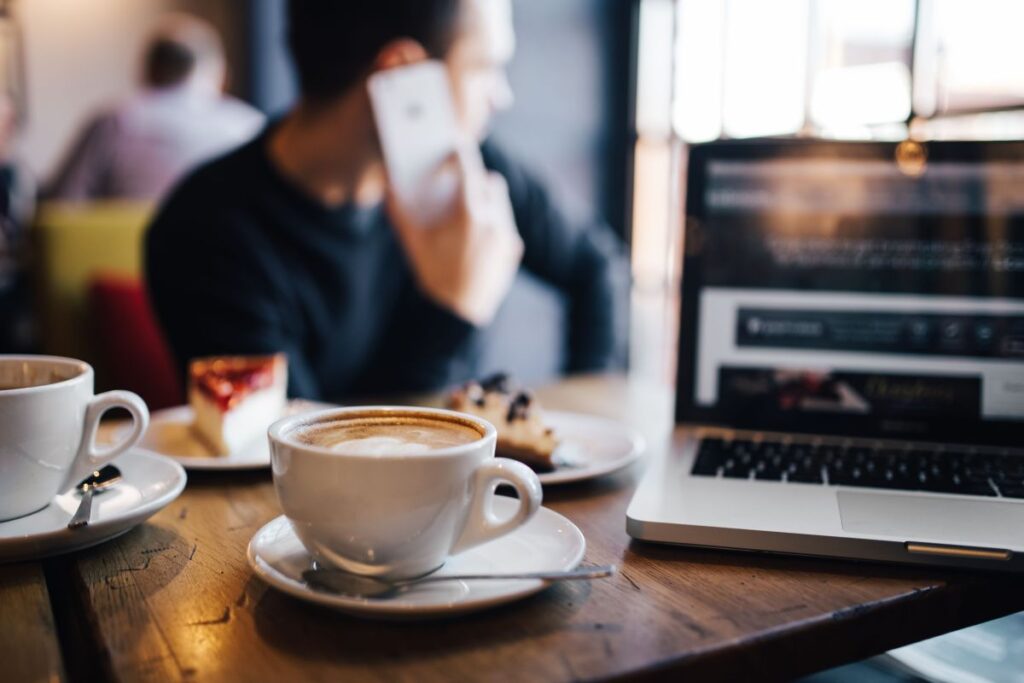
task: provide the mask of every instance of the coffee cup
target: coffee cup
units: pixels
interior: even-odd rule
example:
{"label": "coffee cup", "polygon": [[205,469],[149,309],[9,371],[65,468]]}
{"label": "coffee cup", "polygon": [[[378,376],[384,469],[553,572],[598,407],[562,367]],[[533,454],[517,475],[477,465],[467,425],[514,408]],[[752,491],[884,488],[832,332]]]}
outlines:
{"label": "coffee cup", "polygon": [[[274,484],[281,506],[299,539],[318,563],[358,574],[398,580],[423,575],[440,567],[448,557],[511,532],[528,521],[539,508],[543,496],[537,475],[520,462],[494,457],[497,431],[490,423],[469,415],[441,409],[398,407],[359,407],[335,409],[283,418],[268,428]],[[491,508],[496,488],[501,482],[511,485],[518,493],[519,505],[512,517],[498,520]]]}
{"label": "coffee cup", "polygon": [[[94,371],[87,363],[75,359],[44,356],[22,356],[0,355],[0,521],[21,517],[46,507],[56,494],[71,489],[80,481],[136,444],[148,425],[149,414],[143,399],[128,391],[110,391],[94,396]],[[116,445],[100,447],[95,443],[96,430],[103,414],[113,408],[123,408],[132,415],[132,427]]]}

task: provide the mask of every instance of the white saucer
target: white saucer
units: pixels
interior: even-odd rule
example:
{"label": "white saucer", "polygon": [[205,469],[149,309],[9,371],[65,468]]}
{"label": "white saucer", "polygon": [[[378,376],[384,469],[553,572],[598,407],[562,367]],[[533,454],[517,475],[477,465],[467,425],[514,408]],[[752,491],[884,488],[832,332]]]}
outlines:
{"label": "white saucer", "polygon": [[0,523],[0,562],[28,560],[74,551],[101,543],[127,532],[173,501],[185,487],[186,475],[181,466],[165,457],[139,450],[133,450],[117,458],[114,463],[121,471],[123,479],[110,489],[94,496],[91,519],[87,526],[72,531],[66,527],[79,504],[81,495],[70,492],[56,496],[47,507],[33,514]]}
{"label": "white saucer", "polygon": [[[269,444],[265,432],[237,453],[229,455],[216,455],[204,442],[197,438],[192,429],[194,414],[190,406],[185,405],[156,411],[151,414],[150,425],[138,446],[168,457],[189,470],[237,470],[270,467],[270,455]],[[302,400],[293,400],[288,403],[287,414],[292,415],[308,411],[336,407],[328,404]]]}
{"label": "white saucer", "polygon": [[614,420],[590,415],[569,412],[545,411],[546,425],[553,428],[562,441],[554,457],[567,463],[550,472],[537,475],[543,485],[550,485],[575,482],[605,475],[624,468],[639,458],[646,448],[643,437],[627,426]]}
{"label": "white saucer", "polygon": [[[314,590],[305,583],[300,574],[312,565],[311,557],[296,536],[288,519],[280,515],[257,532],[249,543],[247,555],[250,566],[266,583],[295,597],[355,615],[386,619],[442,617],[480,610],[522,598],[544,589],[549,584],[540,580],[511,580],[453,581],[421,584],[389,598],[356,598]],[[570,570],[578,566],[584,556],[586,544],[582,533],[571,521],[542,506],[529,522],[510,534],[450,558],[436,574],[499,573]],[[516,500],[499,496],[494,499],[494,510],[498,517],[509,517],[518,505]]]}

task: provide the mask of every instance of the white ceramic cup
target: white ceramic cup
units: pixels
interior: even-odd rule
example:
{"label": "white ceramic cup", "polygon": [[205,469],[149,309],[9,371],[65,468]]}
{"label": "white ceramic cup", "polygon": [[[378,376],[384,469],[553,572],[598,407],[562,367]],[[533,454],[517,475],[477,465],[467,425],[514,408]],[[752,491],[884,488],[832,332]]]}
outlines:
{"label": "white ceramic cup", "polygon": [[[94,471],[135,445],[147,427],[149,415],[145,402],[133,392],[111,391],[94,396],[94,372],[88,364],[78,360],[57,357],[0,355],[0,522],[29,514],[47,506],[56,494],[69,490]],[[108,409],[125,408],[133,418],[132,429],[118,444],[100,448],[95,443],[95,433],[101,417]]]}
{"label": "white ceramic cup", "polygon": [[[400,407],[359,407],[328,410],[281,419],[268,428],[274,483],[281,506],[301,541],[317,562],[359,574],[395,579],[421,576],[440,567],[447,557],[511,532],[533,517],[543,500],[540,482],[532,470],[517,461],[494,457],[497,431],[489,422],[461,413],[439,409]],[[351,455],[300,442],[294,432],[318,423],[383,416],[433,420],[467,426],[477,431],[481,438],[465,444],[417,454]],[[512,517],[500,521],[491,510],[497,484],[506,482],[516,489],[520,505]]]}

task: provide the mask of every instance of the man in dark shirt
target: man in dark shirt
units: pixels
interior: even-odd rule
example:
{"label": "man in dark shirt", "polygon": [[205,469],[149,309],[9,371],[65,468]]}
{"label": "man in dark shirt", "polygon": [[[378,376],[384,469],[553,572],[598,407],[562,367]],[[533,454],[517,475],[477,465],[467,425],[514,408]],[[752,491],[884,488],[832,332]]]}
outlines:
{"label": "man in dark shirt", "polygon": [[457,163],[461,189],[451,209],[428,225],[390,196],[366,89],[366,79],[373,71],[410,64],[429,58],[443,60],[449,74],[460,125],[469,138],[483,139],[491,113],[509,99],[503,66],[511,54],[512,38],[508,0],[378,0],[362,3],[291,0],[289,8],[289,41],[300,82],[301,99],[286,116],[249,144],[197,170],[175,190],[150,227],[146,244],[147,275],[153,302],[179,363],[200,355],[286,352],[289,360],[289,395],[324,400],[377,392],[428,390],[472,375],[474,339],[491,320],[520,264],[565,293],[569,303],[569,371],[599,370],[610,365],[623,320],[618,293],[624,263],[619,242],[604,226],[571,227],[553,206],[542,186],[490,144],[481,145],[486,171]]}

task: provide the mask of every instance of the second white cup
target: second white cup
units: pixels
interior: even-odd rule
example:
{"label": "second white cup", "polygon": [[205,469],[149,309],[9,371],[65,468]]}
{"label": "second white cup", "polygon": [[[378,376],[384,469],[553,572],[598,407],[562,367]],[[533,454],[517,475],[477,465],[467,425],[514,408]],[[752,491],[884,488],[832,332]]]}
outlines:
{"label": "second white cup", "polygon": [[[0,522],[32,513],[47,506],[56,494],[69,490],[89,474],[134,446],[145,432],[149,417],[146,404],[136,394],[125,391],[110,391],[94,396],[93,370],[88,364],[75,359],[44,356],[18,356],[0,355]],[[95,436],[102,415],[112,408],[125,408],[132,416],[132,426],[118,444],[98,447]]]}

